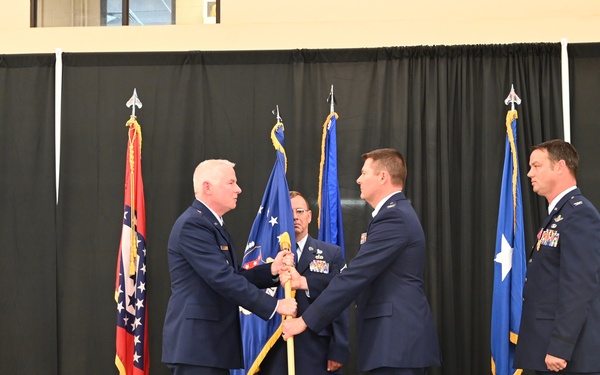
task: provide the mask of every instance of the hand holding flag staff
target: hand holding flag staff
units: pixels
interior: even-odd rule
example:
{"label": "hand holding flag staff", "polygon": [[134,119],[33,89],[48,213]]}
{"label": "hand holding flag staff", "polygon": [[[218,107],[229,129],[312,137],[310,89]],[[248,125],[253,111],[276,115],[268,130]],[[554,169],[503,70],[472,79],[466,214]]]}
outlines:
{"label": "hand holding flag staff", "polygon": [[149,375],[149,356],[146,281],[146,226],[144,192],[141,163],[141,156],[142,138],[141,127],[135,117],[135,107],[141,108],[142,104],[134,88],[133,95],[127,103],[127,107],[132,106],[132,114],[126,124],[129,128],[126,162],[123,226],[116,271],[115,300],[117,304],[116,349],[115,363],[121,375]]}
{"label": "hand holding flag staff", "polygon": [[506,105],[511,104],[511,108],[506,115],[506,129],[505,155],[500,198],[494,263],[494,285],[492,307],[491,336],[491,371],[493,375],[516,375],[521,374],[522,370],[513,368],[514,351],[518,338],[522,306],[522,293],[526,272],[523,212],[517,150],[517,121],[518,115],[514,104],[520,104],[521,100],[516,94],[512,86],[511,91],[505,101]]}
{"label": "hand holding flag staff", "polygon": [[[271,131],[271,139],[276,152],[276,160],[268,182],[256,217],[252,227],[244,254],[242,266],[247,269],[263,263],[267,263],[276,257],[278,252],[291,249],[291,234],[294,234],[293,216],[286,177],[287,161],[284,145],[284,126],[277,107],[273,112],[276,117],[277,122]],[[262,361],[281,335],[282,331],[281,324],[283,319],[277,315],[267,321],[263,320],[246,310],[241,310],[240,317],[244,356],[244,370],[231,370],[231,374],[242,375],[256,374]],[[289,374],[294,374],[293,342],[288,348],[288,362]],[[279,299],[283,298],[284,290],[280,286],[264,290]],[[285,289],[285,298],[292,298],[290,284]]]}

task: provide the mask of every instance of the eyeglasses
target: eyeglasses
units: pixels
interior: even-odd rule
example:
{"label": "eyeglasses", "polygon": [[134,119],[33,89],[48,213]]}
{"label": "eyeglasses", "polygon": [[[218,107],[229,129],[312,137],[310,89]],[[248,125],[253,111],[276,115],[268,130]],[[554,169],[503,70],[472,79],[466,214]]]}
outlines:
{"label": "eyeglasses", "polygon": [[306,213],[306,212],[310,210],[307,209],[301,208],[295,208],[297,209],[292,210],[296,213],[300,215],[302,215]]}

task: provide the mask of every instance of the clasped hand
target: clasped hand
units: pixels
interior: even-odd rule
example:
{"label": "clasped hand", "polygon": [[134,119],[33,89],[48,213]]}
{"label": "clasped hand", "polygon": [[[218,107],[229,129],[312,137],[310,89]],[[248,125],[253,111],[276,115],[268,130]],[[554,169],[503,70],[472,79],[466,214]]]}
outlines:
{"label": "clasped hand", "polygon": [[[289,251],[281,251],[277,253],[275,258],[271,264],[271,274],[274,276],[279,276],[281,281],[281,276],[287,272],[294,264],[294,255]],[[295,317],[297,314],[297,301],[293,298],[285,298],[278,301],[277,313],[287,316]]]}
{"label": "clasped hand", "polygon": [[271,264],[271,274],[274,276],[280,276],[282,272],[285,272],[290,265],[293,266],[294,264],[294,254],[288,250],[289,251],[279,251]]}
{"label": "clasped hand", "polygon": [[290,251],[291,257],[291,261],[286,256],[283,266],[280,268],[279,277],[281,285],[283,286],[289,281],[291,281],[291,288],[294,290],[308,290],[308,285],[307,281],[305,277],[299,274],[294,265],[293,255]]}

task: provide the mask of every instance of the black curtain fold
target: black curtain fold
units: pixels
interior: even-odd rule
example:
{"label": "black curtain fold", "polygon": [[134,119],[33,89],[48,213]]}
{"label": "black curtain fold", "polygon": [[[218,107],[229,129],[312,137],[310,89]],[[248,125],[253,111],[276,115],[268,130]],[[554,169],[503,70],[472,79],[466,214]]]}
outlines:
{"label": "black curtain fold", "polygon": [[[563,136],[561,92],[560,43],[541,44],[398,47],[365,49],[148,53],[64,53],[60,198],[54,221],[53,180],[53,127],[28,118],[28,126],[50,143],[25,168],[30,179],[43,177],[42,187],[52,194],[32,194],[49,208],[48,215],[34,218],[41,223],[37,237],[53,244],[45,255],[55,263],[41,274],[30,275],[36,283],[54,284],[52,295],[43,295],[54,307],[44,339],[34,338],[34,345],[45,346],[52,340],[54,349],[32,367],[38,374],[117,373],[114,363],[115,303],[113,297],[116,263],[121,230],[127,132],[125,125],[132,111],[124,106],[135,88],[144,107],[135,111],[143,132],[142,159],[146,201],[151,373],[168,374],[160,360],[163,319],[169,294],[166,242],[174,219],[193,201],[192,172],[199,162],[208,158],[225,158],[235,162],[238,181],[243,191],[236,209],[225,216],[240,257],[276,156],[269,135],[276,120],[271,111],[278,105],[284,123],[288,186],[308,196],[315,217],[309,231],[316,236],[317,196],[322,126],[330,110],[326,100],[332,84],[337,102],[339,175],[342,199],[347,260],[356,256],[360,236],[370,219],[371,209],[360,198],[356,181],[362,165],[361,154],[376,148],[395,147],[407,158],[408,176],[405,192],[418,212],[427,236],[426,288],[438,328],[445,363],[431,374],[481,374],[490,372],[489,334],[495,239],[505,138],[506,98],[513,84],[520,99],[517,137],[528,246],[546,204],[532,193],[526,176],[530,146],[542,141]],[[17,214],[2,207],[3,254],[15,255],[4,247],[4,236],[14,243],[23,240],[26,251],[41,252],[34,245],[39,239],[25,240],[26,227],[7,231]],[[2,170],[12,177],[19,156],[10,150],[16,131],[2,120],[0,128]],[[3,360],[11,351],[25,357],[26,346],[3,341],[0,348],[0,373],[24,373],[24,363]],[[53,102],[53,65],[35,73],[47,90],[28,94],[34,102]],[[598,72],[598,65],[571,55],[572,79],[586,70]],[[571,116],[584,116],[596,109],[574,107],[584,102],[572,83]],[[0,81],[12,93],[15,71],[0,59]],[[8,308],[8,316],[18,316],[18,307],[33,304],[20,293]],[[352,352],[345,374],[356,374],[356,336],[352,334]],[[14,108],[0,107],[0,115],[22,113],[27,106],[13,99]],[[4,321],[1,331],[13,338],[23,331]],[[587,132],[588,123],[573,121],[573,135]],[[2,273],[2,285],[24,271]],[[16,179],[8,190],[26,196],[16,185]],[[598,99],[590,83],[584,94]],[[13,266],[11,262],[3,264],[2,272]]]}
{"label": "black curtain fold", "polygon": [[584,195],[594,203],[596,207],[600,207],[600,175],[598,164],[599,157],[598,153],[600,134],[600,43],[583,43],[568,45],[567,50],[569,57],[571,139],[573,144],[577,149],[580,155],[580,163],[578,171],[578,184]]}
{"label": "black curtain fold", "polygon": [[0,276],[0,373],[42,373],[55,374],[58,360],[56,264],[56,214],[54,146],[54,55],[0,55]]}

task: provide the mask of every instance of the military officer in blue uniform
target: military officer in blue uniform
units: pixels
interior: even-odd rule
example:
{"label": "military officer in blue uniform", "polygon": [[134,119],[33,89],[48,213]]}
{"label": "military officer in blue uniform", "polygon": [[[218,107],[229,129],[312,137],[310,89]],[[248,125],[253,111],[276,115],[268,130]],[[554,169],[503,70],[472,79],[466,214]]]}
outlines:
{"label": "military officer in blue uniform", "polygon": [[523,293],[523,304],[521,322],[514,363],[515,368],[535,370],[537,374],[559,373],[564,374],[600,374],[600,215],[594,205],[582,195],[576,184],[576,176],[579,160],[577,152],[570,143],[560,140],[552,140],[533,147],[530,157],[528,176],[531,180],[533,191],[548,200],[548,215],[543,221],[530,256]]}
{"label": "military officer in blue uniform", "polygon": [[356,256],[344,271],[334,278],[329,285],[299,318],[285,320],[283,327],[284,340],[309,328],[312,332],[319,332],[342,312],[352,301],[356,299],[356,315],[359,370],[375,375],[424,375],[428,367],[441,365],[438,338],[430,308],[424,292],[423,279],[426,246],[424,233],[416,213],[402,191],[407,171],[403,156],[395,149],[378,149],[363,155],[364,164],[357,182],[361,191],[361,198],[374,207],[373,218],[361,239],[362,243]]}
{"label": "military officer in blue uniform", "polygon": [[246,271],[239,266],[232,240],[223,224],[223,215],[236,207],[238,196],[241,192],[232,163],[226,160],[208,160],[199,164],[193,175],[195,199],[191,206],[178,218],[173,227],[168,242],[168,257],[171,285],[171,295],[168,303],[163,330],[162,360],[174,375],[229,375],[229,369],[243,368],[243,357],[239,313],[239,306],[246,308],[265,320],[271,318],[276,312],[285,315],[295,315],[297,303],[293,298],[278,300],[258,289],[277,285],[279,273],[285,261],[293,264],[292,252],[280,252],[272,263],[258,266]]}

